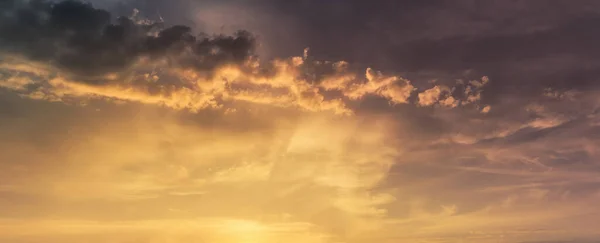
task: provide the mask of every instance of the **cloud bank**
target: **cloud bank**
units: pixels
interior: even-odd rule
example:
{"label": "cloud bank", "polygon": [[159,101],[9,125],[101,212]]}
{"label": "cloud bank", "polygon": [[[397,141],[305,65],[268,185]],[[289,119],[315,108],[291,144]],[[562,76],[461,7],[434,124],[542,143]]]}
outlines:
{"label": "cloud bank", "polygon": [[[369,68],[362,74],[343,61],[324,61],[314,60],[307,55],[267,61],[260,60],[254,51],[257,43],[250,32],[240,31],[231,36],[220,35],[212,36],[205,34],[193,35],[190,27],[178,25],[166,27],[164,23],[136,20],[136,16],[113,19],[107,11],[96,9],[90,4],[73,1],[66,1],[55,3],[40,1],[27,2],[11,1],[4,6],[0,30],[3,55],[2,86],[19,92],[26,97],[56,101],[63,101],[71,99],[102,98],[163,105],[173,108],[195,111],[208,108],[222,108],[233,102],[244,102],[298,108],[305,111],[331,111],[338,114],[353,114],[349,103],[369,97],[379,97],[387,100],[392,104],[408,104],[412,95],[419,96],[418,103],[427,106],[437,104],[448,107],[477,103],[482,86],[472,82],[462,86],[466,95],[453,95],[447,87],[444,96],[427,90],[421,95],[410,81],[399,76],[387,75]],[[30,81],[24,83],[23,76]]]}
{"label": "cloud bank", "polygon": [[255,243],[288,242],[328,243],[403,242],[442,243],[593,242],[599,238],[598,230],[600,116],[595,45],[599,4],[594,1],[565,2],[440,0],[426,1],[293,1],[91,0],[92,4],[70,1],[0,1],[0,241],[20,243],[123,243],[240,242]]}

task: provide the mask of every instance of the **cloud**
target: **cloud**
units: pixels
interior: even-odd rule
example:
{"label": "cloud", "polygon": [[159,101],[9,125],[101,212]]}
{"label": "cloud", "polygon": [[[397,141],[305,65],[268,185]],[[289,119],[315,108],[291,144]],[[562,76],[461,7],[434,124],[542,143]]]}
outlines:
{"label": "cloud", "polygon": [[[370,97],[381,97],[393,104],[410,104],[410,99],[416,89],[409,80],[393,75],[385,75],[370,68],[362,75],[349,68],[347,62],[341,61],[335,62],[312,60],[306,50],[303,56],[263,61],[254,53],[256,42],[250,32],[240,31],[232,36],[202,34],[194,37],[190,27],[180,25],[167,27],[162,23],[136,20],[137,16],[117,18],[115,23],[108,12],[94,8],[91,4],[74,1],[64,1],[56,3],[41,1],[37,2],[13,2],[10,8],[5,8],[0,29],[4,34],[1,39],[4,63],[2,86],[16,91],[25,97],[55,101],[66,101],[80,99],[108,99],[162,105],[176,109],[187,109],[194,112],[203,109],[219,109],[236,102],[244,102],[288,108],[292,107],[307,111],[331,111],[338,114],[352,114],[351,103]],[[449,94],[439,103],[448,108],[479,101],[480,87],[486,82],[470,83],[463,101]],[[437,103],[437,97],[429,97],[429,101],[419,101],[429,104]],[[435,88],[419,95],[430,96]]]}
{"label": "cloud", "polygon": [[[382,227],[381,221],[387,214],[384,206],[396,200],[388,191],[371,191],[384,180],[398,152],[389,136],[391,128],[386,120],[363,117],[341,118],[332,114],[305,116],[299,120],[279,115],[276,124],[266,122],[264,130],[251,129],[244,131],[231,130],[226,124],[228,117],[224,116],[214,125],[185,124],[180,117],[140,112],[136,115],[130,114],[107,116],[102,119],[90,118],[90,122],[79,121],[82,131],[66,133],[64,120],[55,124],[57,135],[50,137],[49,153],[27,142],[28,136],[22,136],[11,143],[19,149],[1,146],[0,161],[27,160],[23,166],[30,168],[28,177],[17,176],[18,166],[14,167],[9,163],[3,165],[1,195],[30,195],[41,200],[23,205],[23,209],[11,208],[17,211],[35,209],[31,219],[14,222],[0,220],[0,238],[11,236],[11,230],[34,227],[33,234],[64,234],[69,228],[82,235],[116,231],[137,234],[151,230],[159,234],[176,232],[172,239],[183,236],[187,232],[198,237],[213,237],[214,241],[233,242],[245,239],[250,232],[263,242],[272,242],[298,235],[309,242],[327,242],[363,234]],[[61,205],[73,205],[54,212],[63,220],[50,221],[42,214],[36,214]],[[255,117],[242,115],[234,119],[239,123],[261,123]],[[8,201],[0,201],[3,210],[16,205]],[[135,210],[129,211],[130,205],[137,205]],[[104,206],[112,208],[109,212],[103,211]],[[38,134],[38,139],[44,139],[45,134]],[[103,207],[95,202],[106,202]],[[150,215],[147,210],[157,210]]]}
{"label": "cloud", "polygon": [[[600,118],[597,85],[590,81],[597,73],[591,45],[597,4],[512,2],[438,1],[399,2],[331,1],[186,1],[133,0],[124,2],[142,10],[124,18],[106,17],[106,11],[79,2],[3,1],[0,13],[0,59],[0,208],[0,241],[13,242],[188,242],[391,242],[519,242],[551,240],[598,239],[599,159]],[[117,10],[129,15],[132,9],[120,4]],[[220,35],[196,34],[203,31],[225,33]],[[240,27],[249,27],[250,32],[234,32]],[[107,7],[116,2],[94,1]],[[189,27],[166,24],[185,22]],[[159,21],[144,19],[146,13]]]}
{"label": "cloud", "polygon": [[419,94],[419,104],[423,106],[430,106],[438,102],[439,99],[442,93],[442,91],[448,91],[447,87],[436,86],[423,92]]}
{"label": "cloud", "polygon": [[256,42],[248,32],[239,32],[233,36],[193,36],[190,27],[182,26],[161,27],[161,23],[137,23],[126,17],[120,17],[114,22],[109,12],[94,8],[91,4],[68,0],[56,3],[41,1],[13,1],[10,8],[2,8],[3,12],[0,27],[2,51],[21,55],[33,60],[50,63],[55,66],[85,76],[92,77],[125,70],[141,58],[166,59],[174,65],[180,65],[209,70],[224,64],[244,62],[252,53]]}
{"label": "cloud", "polygon": [[481,95],[483,88],[489,81],[489,77],[485,76],[478,80],[472,80],[465,84],[463,81],[459,80],[455,87],[450,88],[450,87],[443,85],[437,85],[418,94],[418,106],[432,106],[437,104],[443,107],[454,108],[460,105],[478,104],[481,99]]}

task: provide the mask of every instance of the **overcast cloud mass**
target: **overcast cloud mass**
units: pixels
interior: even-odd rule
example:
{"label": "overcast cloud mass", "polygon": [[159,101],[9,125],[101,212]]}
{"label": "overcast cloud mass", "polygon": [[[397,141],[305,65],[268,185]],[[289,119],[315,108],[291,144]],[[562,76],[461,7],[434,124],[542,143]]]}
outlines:
{"label": "overcast cloud mass", "polygon": [[0,1],[0,242],[21,243],[296,243],[599,243],[600,237],[600,53],[600,2],[592,0],[488,0],[379,0],[373,1],[351,0],[90,0],[6,0]]}

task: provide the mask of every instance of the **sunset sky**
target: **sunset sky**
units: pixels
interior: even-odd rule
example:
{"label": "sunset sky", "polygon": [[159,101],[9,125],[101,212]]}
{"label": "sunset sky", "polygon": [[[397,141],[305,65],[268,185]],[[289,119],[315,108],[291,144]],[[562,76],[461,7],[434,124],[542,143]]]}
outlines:
{"label": "sunset sky", "polygon": [[88,1],[0,0],[0,242],[12,243],[600,243],[600,0],[145,0],[94,0]]}

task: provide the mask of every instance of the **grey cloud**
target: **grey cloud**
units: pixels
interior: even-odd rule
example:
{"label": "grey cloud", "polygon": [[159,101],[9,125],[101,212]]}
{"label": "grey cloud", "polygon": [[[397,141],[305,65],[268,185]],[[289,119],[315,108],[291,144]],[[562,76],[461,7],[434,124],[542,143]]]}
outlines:
{"label": "grey cloud", "polygon": [[[247,25],[250,31],[258,34],[268,47],[272,55],[283,56],[297,55],[303,48],[310,47],[312,57],[319,60],[346,60],[354,67],[370,67],[388,73],[399,74],[412,81],[414,86],[420,89],[430,89],[429,81],[437,78],[437,83],[453,87],[456,79],[470,80],[488,75],[492,81],[482,93],[482,103],[491,105],[491,112],[488,117],[508,119],[520,119],[514,110],[540,98],[543,89],[550,88],[562,91],[575,90],[585,91],[600,88],[596,81],[600,68],[595,44],[600,38],[596,26],[600,18],[600,2],[588,0],[570,2],[550,0],[541,2],[537,1],[474,1],[470,0],[390,1],[282,1],[265,0],[253,1],[175,1],[171,6],[171,11],[163,10],[165,2],[153,0],[134,0],[120,6],[124,14],[139,5],[150,16],[156,16],[157,9],[161,9],[161,15],[166,18],[202,26],[202,18],[198,18],[195,12],[198,8],[215,6],[236,7],[265,19],[268,28]],[[382,108],[385,102],[372,104],[365,106]],[[463,93],[459,86],[454,95]],[[410,103],[419,102],[414,95]]]}
{"label": "grey cloud", "polygon": [[245,61],[253,52],[255,45],[254,37],[249,32],[239,32],[232,36],[210,36],[206,34],[194,36],[190,27],[178,25],[166,28],[160,23],[137,23],[126,17],[120,17],[114,20],[109,12],[95,8],[90,4],[69,0],[56,3],[38,0],[29,2],[11,1],[2,6],[0,18],[0,40],[3,52],[24,55],[29,58],[51,63],[71,72],[87,76],[100,75],[124,70],[140,57],[167,58],[175,64],[209,71],[220,65]]}
{"label": "grey cloud", "polygon": [[[459,78],[465,78],[465,71],[477,76],[488,75],[494,81],[491,85],[495,93],[488,93],[485,98],[492,102],[501,102],[499,97],[503,95],[529,95],[548,86],[566,89],[586,89],[597,86],[593,80],[599,70],[597,60],[599,54],[595,46],[600,37],[596,28],[600,15],[600,4],[595,1],[577,1],[572,3],[563,1],[511,1],[463,1],[377,1],[373,2],[355,1],[329,1],[325,3],[318,1],[284,2],[261,1],[266,12],[285,15],[296,27],[289,32],[302,44],[311,47],[315,54],[325,59],[342,59],[354,63],[402,73],[411,80],[428,79],[432,77],[449,81]],[[276,43],[283,52],[295,43]]]}

